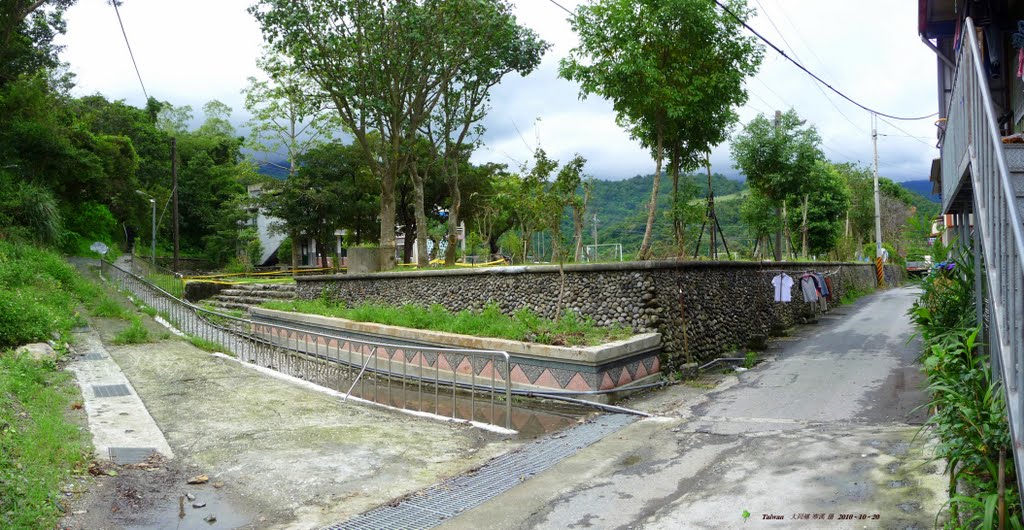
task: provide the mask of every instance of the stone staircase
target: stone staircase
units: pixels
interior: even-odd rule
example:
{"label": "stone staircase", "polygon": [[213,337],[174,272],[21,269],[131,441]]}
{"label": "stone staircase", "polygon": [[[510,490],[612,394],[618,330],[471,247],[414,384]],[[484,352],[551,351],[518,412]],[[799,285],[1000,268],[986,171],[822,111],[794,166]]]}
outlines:
{"label": "stone staircase", "polygon": [[223,290],[218,294],[202,302],[217,308],[243,311],[247,313],[250,307],[259,305],[267,301],[286,300],[296,299],[296,284],[239,284]]}

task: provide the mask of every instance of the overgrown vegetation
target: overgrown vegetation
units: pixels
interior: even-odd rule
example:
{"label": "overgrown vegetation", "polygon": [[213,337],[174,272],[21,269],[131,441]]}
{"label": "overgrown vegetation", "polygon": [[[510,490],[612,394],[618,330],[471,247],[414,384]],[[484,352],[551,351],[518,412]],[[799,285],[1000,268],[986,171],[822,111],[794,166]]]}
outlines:
{"label": "overgrown vegetation", "polygon": [[465,310],[454,313],[437,304],[427,307],[409,304],[401,306],[390,306],[366,303],[350,308],[342,304],[337,304],[318,299],[314,300],[274,301],[261,304],[265,308],[343,318],[351,320],[477,336],[500,338],[554,345],[595,345],[628,337],[632,331],[622,327],[598,327],[588,318],[583,318],[570,311],[557,321],[542,318],[529,309],[521,309],[512,316],[503,315],[498,306],[492,303],[477,312]]}
{"label": "overgrown vegetation", "polygon": [[1023,528],[1004,393],[1000,381],[992,379],[989,359],[979,351],[980,340],[974,300],[974,257],[967,249],[959,249],[952,261],[940,264],[922,283],[923,294],[910,311],[910,316],[917,326],[925,346],[920,361],[925,371],[930,401],[927,407],[934,412],[927,424],[938,438],[935,457],[945,459],[950,477],[950,518],[946,527],[993,528],[996,520],[1008,522],[1010,528]]}
{"label": "overgrown vegetation", "polygon": [[64,418],[72,403],[80,398],[69,373],[57,370],[53,363],[34,361],[23,355],[14,355],[9,352],[0,354],[0,528],[54,528],[63,511],[61,489],[70,473],[83,473],[88,460],[89,444],[86,431],[82,431]]}
{"label": "overgrown vegetation", "polygon": [[116,334],[113,339],[114,343],[120,345],[136,344],[152,342],[152,338],[139,317],[133,315],[130,325]]}
{"label": "overgrown vegetation", "polygon": [[76,306],[82,301],[92,301],[99,289],[81,278],[74,269],[55,252],[37,248],[31,245],[0,240],[0,350],[27,343],[48,340],[53,332],[63,333],[83,321],[76,311]]}
{"label": "overgrown vegetation", "polygon": [[66,372],[58,371],[52,362],[38,362],[12,353],[10,348],[26,343],[50,339],[53,332],[63,334],[83,321],[76,311],[78,303],[92,300],[99,288],[84,280],[57,253],[29,245],[0,240],[0,528],[53,528],[61,513],[60,490],[70,472],[81,470],[87,458],[88,442],[83,433],[63,417],[70,403],[78,399],[77,389]]}

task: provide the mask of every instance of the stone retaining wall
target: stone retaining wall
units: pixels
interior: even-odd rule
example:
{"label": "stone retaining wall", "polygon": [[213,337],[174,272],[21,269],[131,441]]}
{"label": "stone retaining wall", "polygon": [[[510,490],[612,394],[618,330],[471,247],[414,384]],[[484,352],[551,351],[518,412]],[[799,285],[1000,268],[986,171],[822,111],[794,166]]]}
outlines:
{"label": "stone retaining wall", "polygon": [[[661,332],[665,361],[670,369],[687,362],[701,362],[782,332],[792,325],[813,319],[820,310],[815,305],[803,303],[798,283],[793,284],[793,303],[774,303],[770,279],[782,269],[795,278],[807,270],[830,274],[837,300],[852,288],[862,291],[875,289],[875,272],[872,264],[825,263],[803,264],[656,261],[565,266],[564,307],[593,319],[600,325],[625,325],[639,332]],[[297,298],[311,299],[323,296],[352,305],[367,301],[395,304],[443,305],[450,310],[479,309],[489,302],[497,303],[505,314],[527,307],[549,318],[554,316],[561,281],[558,266],[535,266],[477,269],[398,272],[358,275],[309,276],[297,278]],[[886,276],[900,283],[906,275],[901,268],[889,265]]]}

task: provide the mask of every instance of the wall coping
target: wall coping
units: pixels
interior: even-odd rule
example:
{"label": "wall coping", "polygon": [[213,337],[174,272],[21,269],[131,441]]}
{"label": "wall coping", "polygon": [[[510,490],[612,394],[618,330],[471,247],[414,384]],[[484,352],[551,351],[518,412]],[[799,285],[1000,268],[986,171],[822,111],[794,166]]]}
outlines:
{"label": "wall coping", "polygon": [[[700,261],[652,260],[589,264],[566,264],[564,268],[565,272],[639,272],[657,270],[678,270],[712,268],[804,270],[827,267],[846,266],[875,267],[873,263],[857,262],[785,262],[763,261],[759,262],[739,261]],[[395,270],[377,273],[351,274],[307,275],[294,277],[296,282],[331,280],[335,281],[376,280],[437,277],[496,276],[523,274],[556,274],[560,271],[558,265],[516,265],[511,266],[431,270]]]}
{"label": "wall coping", "polygon": [[636,334],[628,338],[595,346],[555,346],[504,339],[464,335],[349,320],[341,318],[253,307],[250,314],[258,324],[261,318],[358,332],[382,337],[382,342],[390,338],[436,345],[440,347],[500,351],[516,356],[598,366],[657,348],[661,342],[661,333],[646,333]]}

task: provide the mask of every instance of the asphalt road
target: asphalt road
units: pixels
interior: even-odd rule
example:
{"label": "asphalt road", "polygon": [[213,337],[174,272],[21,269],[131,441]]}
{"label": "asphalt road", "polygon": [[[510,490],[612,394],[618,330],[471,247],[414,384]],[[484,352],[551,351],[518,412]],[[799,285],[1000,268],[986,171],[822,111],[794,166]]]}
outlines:
{"label": "asphalt road", "polygon": [[768,352],[771,360],[749,371],[725,377],[710,391],[683,384],[630,404],[660,415],[627,427],[505,493],[448,522],[448,528],[528,528],[931,528],[945,501],[942,462],[930,462],[927,431],[920,432],[926,397],[920,389],[922,375],[913,362],[920,350],[906,313],[917,293],[909,287],[880,292],[823,315],[818,324],[801,328],[796,335],[776,342]]}

